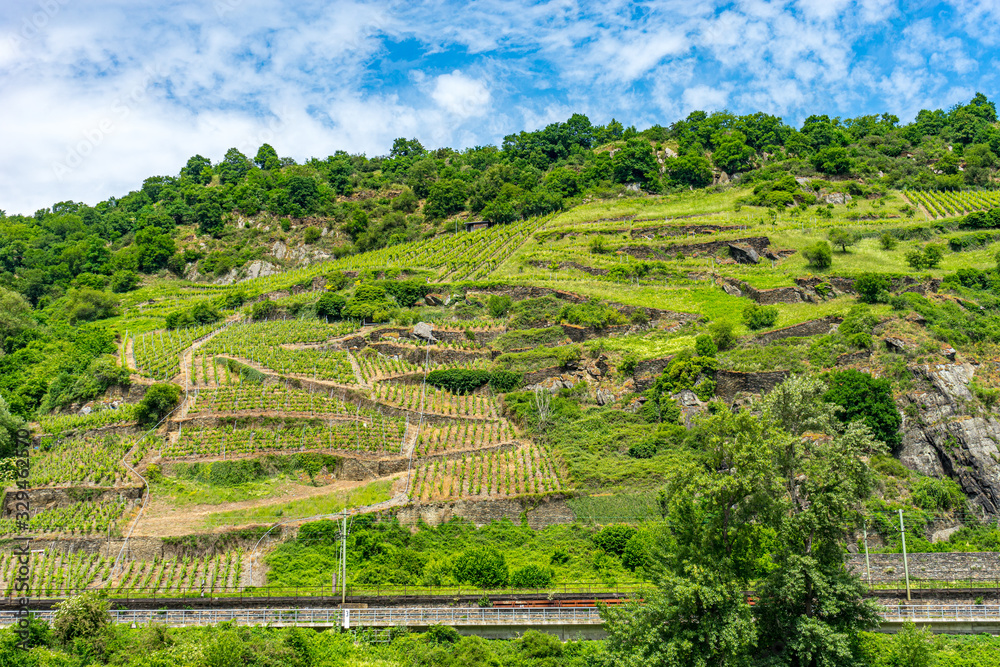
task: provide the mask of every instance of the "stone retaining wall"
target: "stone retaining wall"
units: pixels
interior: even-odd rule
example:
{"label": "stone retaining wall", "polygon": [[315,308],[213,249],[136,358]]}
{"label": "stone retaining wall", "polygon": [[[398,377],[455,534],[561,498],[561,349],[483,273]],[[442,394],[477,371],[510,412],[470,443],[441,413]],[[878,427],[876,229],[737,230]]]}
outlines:
{"label": "stone retaining wall", "polygon": [[[110,488],[87,487],[45,488],[28,490],[30,510],[30,516],[34,516],[42,512],[60,508],[66,508],[83,501],[100,502],[115,500],[121,498],[131,504],[142,498],[144,491],[144,486]],[[15,494],[20,492],[12,490],[4,493],[2,518],[12,518],[16,513],[16,505]]]}
{"label": "stone retaining wall", "polygon": [[743,372],[723,370],[718,370],[715,375],[716,385],[716,395],[724,399],[727,403],[732,402],[738,393],[765,394],[782,382],[789,376],[789,371],[785,370],[757,372]]}
{"label": "stone retaining wall", "polygon": [[456,517],[462,518],[473,523],[478,527],[505,518],[519,524],[523,513],[529,526],[534,530],[558,523],[569,523],[573,521],[573,514],[566,502],[566,497],[558,495],[533,499],[518,498],[506,499],[462,500],[444,503],[416,503],[394,511],[401,524],[414,527],[422,520],[430,525],[438,525]]}
{"label": "stone retaining wall", "polygon": [[826,317],[766,332],[757,336],[754,342],[765,345],[778,340],[793,337],[801,337],[828,334],[833,326],[839,324],[843,321],[841,317],[833,316]]}
{"label": "stone retaining wall", "polygon": [[[1000,552],[975,552],[971,553],[908,553],[910,580],[972,580],[996,582],[1000,579]],[[898,582],[904,580],[904,566],[902,553],[894,554],[870,554],[872,583]],[[864,553],[847,555],[846,564],[848,569],[857,573],[867,580],[865,558]]]}
{"label": "stone retaining wall", "polygon": [[754,287],[744,281],[732,278],[717,276],[716,278],[720,285],[727,285],[738,289],[742,296],[747,296],[759,304],[770,305],[781,303],[798,303],[806,300],[801,287],[782,287],[762,290]]}

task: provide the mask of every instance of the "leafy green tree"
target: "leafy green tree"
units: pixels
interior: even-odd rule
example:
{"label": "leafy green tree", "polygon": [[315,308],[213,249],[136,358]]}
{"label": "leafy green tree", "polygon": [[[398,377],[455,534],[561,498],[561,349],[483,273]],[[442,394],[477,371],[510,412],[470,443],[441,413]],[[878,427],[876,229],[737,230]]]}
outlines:
{"label": "leafy green tree", "polygon": [[111,275],[109,282],[109,286],[113,293],[125,293],[133,290],[138,286],[139,277],[135,272],[126,270],[118,270]]}
{"label": "leafy green tree", "polygon": [[882,274],[866,272],[856,277],[854,285],[860,301],[871,304],[888,302],[889,297],[889,291],[891,287],[891,283],[888,277]]}
{"label": "leafy green tree", "polygon": [[452,178],[436,181],[430,186],[423,212],[429,219],[441,219],[464,210],[467,193],[465,183],[461,180]]}
{"label": "leafy green tree", "polygon": [[931,628],[926,627],[918,629],[913,621],[908,620],[903,622],[902,626],[894,638],[894,650],[897,663],[900,667],[928,667],[934,663]]}
{"label": "leafy green tree", "polygon": [[742,318],[745,325],[752,330],[758,330],[773,326],[777,321],[779,314],[777,307],[773,306],[764,306],[754,303],[746,306],[742,312]]}
{"label": "leafy green tree", "polygon": [[256,166],[263,170],[267,171],[280,169],[281,162],[274,148],[265,142],[259,149],[254,159]]}
{"label": "leafy green tree", "polygon": [[112,294],[87,288],[72,289],[68,295],[67,312],[68,318],[71,323],[87,322],[112,317],[118,313],[119,299]]}
{"label": "leafy green tree", "polygon": [[342,311],[343,317],[373,321],[383,321],[388,318],[389,312],[395,308],[395,304],[390,300],[384,288],[380,286],[371,284],[363,284],[358,286],[353,297],[349,300],[346,306]]}
{"label": "leafy green tree", "polygon": [[195,155],[189,159],[180,172],[180,176],[200,185],[207,185],[211,180],[211,160],[200,155]]}
{"label": "leafy green tree", "polygon": [[888,378],[875,378],[868,374],[851,369],[830,374],[828,381],[829,388],[824,396],[825,400],[841,407],[839,416],[842,422],[847,423],[858,421],[865,423],[871,430],[875,438],[882,441],[891,448],[897,448],[901,443],[901,437],[898,431],[902,422],[902,418],[894,403],[891,382]]}
{"label": "leafy green tree", "polygon": [[219,203],[213,200],[199,202],[194,207],[194,221],[198,226],[201,233],[216,236],[222,231],[223,226],[222,213],[222,209]]}
{"label": "leafy green tree", "polygon": [[840,246],[842,252],[847,253],[847,247],[855,245],[858,240],[858,234],[853,230],[837,227],[831,229],[828,235],[830,242],[835,246]]}
{"label": "leafy green tree", "polygon": [[26,423],[22,418],[11,413],[8,403],[0,395],[0,459],[12,456],[16,453],[16,435],[17,431],[25,427]]}
{"label": "leafy green tree", "polygon": [[828,174],[844,175],[852,171],[853,163],[846,149],[838,146],[830,146],[819,151],[811,158],[811,162],[816,170]]}
{"label": "leafy green tree", "polygon": [[645,188],[658,180],[658,165],[655,153],[647,140],[635,138],[627,141],[624,147],[616,151],[612,159],[614,180],[619,183],[638,183]]}
{"label": "leafy green tree", "polygon": [[746,135],[738,131],[734,131],[723,139],[712,154],[712,160],[718,168],[730,174],[745,171],[752,167],[755,154],[754,149],[746,144]]}
{"label": "leafy green tree", "polygon": [[65,645],[70,645],[76,640],[80,639],[85,641],[94,640],[112,625],[109,610],[110,602],[100,591],[89,591],[67,599],[57,604],[53,624],[53,631],[56,638]]}
{"label": "leafy green tree", "polygon": [[553,574],[551,569],[542,567],[534,564],[530,564],[516,570],[511,574],[510,581],[510,586],[514,588],[527,589],[540,589],[549,587],[551,585]]}
{"label": "leafy green tree", "polygon": [[236,148],[230,148],[226,153],[223,161],[219,164],[218,168],[220,179],[224,184],[237,183],[243,179],[253,166],[248,157],[243,154]]}
{"label": "leafy green tree", "polygon": [[326,291],[319,299],[316,304],[316,310],[317,316],[335,319],[339,319],[346,304],[346,299],[332,291]]}
{"label": "leafy green tree", "polygon": [[712,336],[707,334],[702,334],[696,337],[696,352],[697,356],[706,357],[715,357],[718,351],[718,348]]}
{"label": "leafy green tree", "polygon": [[176,244],[169,234],[163,233],[155,227],[148,227],[137,231],[135,238],[135,243],[138,253],[138,266],[144,273],[151,273],[165,267],[169,259],[176,251]]}
{"label": "leafy green tree", "polygon": [[718,321],[713,323],[709,327],[709,331],[716,346],[717,350],[725,351],[732,348],[735,344],[738,338],[735,333],[735,327],[730,321]]}
{"label": "leafy green tree", "polygon": [[713,172],[707,159],[700,155],[685,155],[667,161],[667,171],[672,181],[680,185],[696,188],[706,187],[713,182]]}
{"label": "leafy green tree", "polygon": [[31,306],[23,296],[15,291],[0,287],[0,347],[8,337],[13,338],[18,336],[24,332],[35,328],[36,324],[32,312]]}
{"label": "leafy green tree", "polygon": [[149,387],[142,399],[136,406],[135,415],[138,422],[145,425],[154,425],[159,422],[178,405],[180,398],[180,388],[174,384],[166,383],[158,383]]}

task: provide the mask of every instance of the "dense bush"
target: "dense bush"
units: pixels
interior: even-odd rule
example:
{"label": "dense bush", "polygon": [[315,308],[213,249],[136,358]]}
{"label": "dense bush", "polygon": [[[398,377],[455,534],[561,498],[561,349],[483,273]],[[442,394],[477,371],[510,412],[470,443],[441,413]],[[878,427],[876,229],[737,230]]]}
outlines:
{"label": "dense bush", "polygon": [[884,303],[888,301],[891,284],[889,277],[882,274],[866,272],[858,276],[855,280],[854,286],[859,298],[862,302],[871,304],[878,303]]}
{"label": "dense bush", "polygon": [[585,303],[568,305],[563,308],[560,314],[560,319],[575,325],[592,327],[596,329],[602,329],[608,326],[622,324],[626,322],[625,318],[620,312],[604,303],[591,299]]}
{"label": "dense bush", "polygon": [[898,431],[903,419],[894,404],[891,381],[885,378],[877,379],[868,374],[851,369],[832,373],[827,377],[828,389],[823,399],[840,406],[839,417],[843,422],[860,421],[868,425],[876,438],[883,441],[891,448],[897,448],[901,443],[901,437]]}
{"label": "dense bush", "polygon": [[510,586],[514,588],[533,589],[547,588],[551,584],[553,575],[552,570],[535,565],[528,565],[514,571],[510,577]]}
{"label": "dense bush", "polygon": [[931,511],[940,511],[963,510],[966,505],[966,496],[956,481],[950,478],[919,477],[915,482],[912,489],[913,502],[920,508]]}
{"label": "dense bush", "polygon": [[509,371],[498,370],[490,372],[490,378],[489,383],[492,390],[497,393],[506,393],[516,390],[521,384],[524,376],[520,373]]}
{"label": "dense bush", "polygon": [[389,298],[384,287],[372,284],[362,284],[357,287],[354,294],[342,311],[342,315],[349,318],[377,322],[384,321],[389,318],[390,312],[395,308],[395,304]]}
{"label": "dense bush", "polygon": [[637,532],[634,527],[626,524],[613,524],[605,527],[593,535],[592,538],[596,547],[610,554],[620,556],[624,553],[626,546],[629,541]]}
{"label": "dense bush", "polygon": [[141,401],[136,405],[135,416],[138,422],[145,425],[152,425],[157,423],[177,406],[180,400],[181,389],[174,384],[166,383],[158,383],[149,387]]}
{"label": "dense bush", "polygon": [[499,319],[505,317],[508,313],[511,307],[512,301],[510,297],[505,295],[491,295],[487,301],[487,308],[492,318]]}
{"label": "dense bush", "polygon": [[346,298],[332,291],[327,291],[316,301],[316,312],[317,316],[322,318],[339,319],[342,315],[342,313],[347,304]]}
{"label": "dense bush", "polygon": [[802,253],[809,265],[817,269],[826,269],[832,266],[832,250],[830,244],[825,241],[820,241],[803,249]]}
{"label": "dense bush", "polygon": [[169,313],[166,317],[166,328],[173,329],[207,324],[219,321],[223,317],[213,305],[202,302],[189,309]]}
{"label": "dense bush", "polygon": [[779,312],[776,306],[764,306],[754,303],[745,307],[742,313],[742,318],[745,325],[752,330],[759,330],[773,326],[778,321]]}
{"label": "dense bush", "polygon": [[461,583],[488,589],[506,587],[509,581],[508,567],[504,555],[498,550],[490,545],[465,551],[455,560],[453,569],[456,580]]}
{"label": "dense bush", "polygon": [[492,377],[490,371],[458,368],[442,369],[431,371],[427,376],[427,383],[433,386],[450,391],[455,394],[467,394],[488,383]]}
{"label": "dense bush", "polygon": [[257,320],[265,320],[274,315],[278,310],[277,306],[274,302],[267,299],[264,299],[253,304],[250,314],[252,319]]}

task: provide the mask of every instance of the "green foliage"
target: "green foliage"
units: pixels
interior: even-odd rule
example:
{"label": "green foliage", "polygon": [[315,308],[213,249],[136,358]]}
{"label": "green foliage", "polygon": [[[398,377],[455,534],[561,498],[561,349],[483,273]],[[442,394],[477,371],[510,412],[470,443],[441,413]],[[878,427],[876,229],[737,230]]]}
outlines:
{"label": "green foliage", "polygon": [[718,351],[718,347],[713,338],[713,337],[707,334],[702,334],[696,337],[696,344],[695,348],[697,357],[715,357]]}
{"label": "green foliage", "polygon": [[395,305],[389,298],[384,287],[367,283],[358,286],[353,296],[342,311],[342,316],[350,318],[378,322],[387,320]]}
{"label": "green foliage", "polygon": [[950,478],[919,477],[914,484],[911,491],[914,504],[918,507],[931,511],[963,511],[966,506],[966,496],[956,481]]}
{"label": "green foliage", "polygon": [[596,329],[601,329],[614,325],[624,324],[626,320],[622,314],[614,308],[594,299],[592,299],[584,303],[567,305],[562,308],[560,315],[560,319],[575,325],[592,327]]}
{"label": "green foliage", "polygon": [[508,567],[504,555],[494,547],[487,546],[468,550],[456,558],[454,565],[454,572],[456,580],[460,583],[468,584],[485,589],[506,587],[509,581]]}
{"label": "green foliage", "polygon": [[332,291],[325,291],[316,302],[316,313],[318,317],[334,319],[340,319],[343,311],[347,304],[347,300],[342,296]]}
{"label": "green foliage", "polygon": [[659,402],[665,397],[690,388],[702,400],[707,400],[714,394],[715,386],[714,375],[718,365],[717,360],[713,357],[706,357],[698,356],[689,348],[676,355],[665,368],[661,375],[647,392],[647,396],[654,401]]}
{"label": "green foliage", "polygon": [[512,301],[510,297],[505,295],[491,295],[487,302],[487,308],[492,318],[500,319],[506,317],[511,307]]}
{"label": "green foliage", "polygon": [[803,249],[802,252],[803,256],[807,261],[809,265],[817,269],[826,269],[832,267],[832,251],[829,243],[825,241],[819,241],[814,244]]}
{"label": "green foliage", "polygon": [[192,326],[198,326],[213,323],[218,321],[223,318],[219,311],[212,305],[205,302],[201,302],[189,309],[171,312],[165,318],[166,329],[174,329]]}
{"label": "green foliage", "polygon": [[773,306],[763,306],[755,303],[746,306],[742,312],[742,318],[745,325],[752,330],[758,330],[774,326],[776,324],[779,314],[777,307]]}
{"label": "green foliage", "polygon": [[551,585],[553,574],[551,569],[546,568],[531,564],[513,571],[510,577],[510,586],[514,588],[525,589],[540,589],[547,588]]}
{"label": "green foliage", "polygon": [[57,604],[55,616],[53,620],[53,632],[56,638],[65,645],[69,645],[79,639],[86,642],[95,640],[110,626],[111,622],[109,611],[109,600],[98,591],[90,591],[67,599]]}
{"label": "green foliage", "polygon": [[268,299],[264,299],[253,304],[250,313],[252,319],[257,321],[269,319],[271,317],[277,312],[278,308],[274,302]]}
{"label": "green foliage", "polygon": [[916,248],[906,253],[905,258],[910,267],[915,270],[922,270],[937,267],[944,256],[944,246],[940,244],[932,244],[926,244],[923,248]]}
{"label": "green foliage", "polygon": [[897,239],[888,231],[882,234],[879,238],[880,247],[884,250],[891,251],[897,247],[898,243]]}
{"label": "green foliage", "polygon": [[840,246],[842,252],[847,252],[847,247],[852,246],[859,240],[859,236],[855,230],[836,227],[831,229],[828,235],[830,242],[835,246]]}
{"label": "green foliage", "polygon": [[853,369],[831,373],[828,379],[829,388],[824,396],[825,400],[841,407],[840,418],[845,423],[860,421],[869,427],[876,438],[883,442],[891,448],[897,448],[901,442],[901,436],[898,431],[903,419],[894,405],[891,381],[885,378],[877,379]]}
{"label": "green foliage", "polygon": [[871,304],[888,302],[889,296],[889,292],[891,285],[889,277],[882,274],[867,272],[859,275],[855,280],[854,286],[860,300],[865,303]]}
{"label": "green foliage", "polygon": [[0,395],[0,458],[6,458],[14,455],[16,451],[16,435],[17,431],[25,427],[25,423],[23,419],[16,415],[11,414],[7,402]]}
{"label": "green foliage", "polygon": [[512,305],[510,309],[513,314],[511,326],[517,329],[544,327],[558,322],[563,308],[563,302],[552,296],[520,300]]}
{"label": "green foliage", "polygon": [[593,540],[596,547],[610,554],[620,556],[624,553],[626,546],[629,541],[637,532],[634,527],[626,524],[613,524],[604,527],[593,536]]}
{"label": "green foliage", "polygon": [[147,425],[155,425],[177,406],[180,400],[181,391],[177,385],[166,383],[157,383],[149,387],[142,399],[136,406],[135,417],[139,423]]}
{"label": "green foliage", "polygon": [[497,393],[507,393],[515,390],[523,383],[523,374],[510,371],[497,370],[490,373],[489,383],[492,390]]}
{"label": "green foliage", "polygon": [[467,394],[490,382],[491,375],[490,371],[458,368],[432,370],[427,376],[427,383],[438,388],[445,389],[455,394]]}
{"label": "green foliage", "polygon": [[313,244],[321,238],[321,233],[320,229],[314,226],[309,226],[311,227],[307,227],[304,233],[304,242],[307,244]]}
{"label": "green foliage", "polygon": [[718,351],[723,351],[733,348],[738,338],[735,333],[735,327],[731,322],[723,320],[712,323],[709,327],[709,331]]}

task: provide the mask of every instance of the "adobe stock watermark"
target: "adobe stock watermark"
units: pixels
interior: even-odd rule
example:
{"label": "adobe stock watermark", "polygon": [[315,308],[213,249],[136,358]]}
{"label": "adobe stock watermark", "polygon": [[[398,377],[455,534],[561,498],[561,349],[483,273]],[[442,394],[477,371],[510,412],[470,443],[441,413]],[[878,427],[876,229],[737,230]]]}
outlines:
{"label": "adobe stock watermark", "polygon": [[17,620],[15,631],[19,637],[18,647],[23,650],[29,650],[30,630],[30,577],[31,569],[30,558],[32,537],[27,535],[30,516],[30,497],[27,489],[29,485],[31,433],[25,429],[19,429],[15,435],[15,463],[17,491],[13,493],[14,515],[18,536],[13,539],[16,545],[12,552],[15,559],[14,584],[14,592],[16,596]]}
{"label": "adobe stock watermark", "polygon": [[94,126],[82,132],[82,138],[67,148],[65,156],[52,164],[53,174],[60,180],[83,164],[88,156],[103,144],[106,139],[116,131],[118,124],[127,119],[133,112],[134,107],[147,99],[148,91],[153,82],[165,75],[155,66],[146,66],[143,78],[124,95],[115,99],[110,106],[110,114],[101,120]]}
{"label": "adobe stock watermark", "polygon": [[24,17],[14,33],[9,38],[12,46],[18,46],[24,42],[32,40],[42,33],[52,20],[65,6],[69,4],[70,0],[40,0],[29,14]]}

